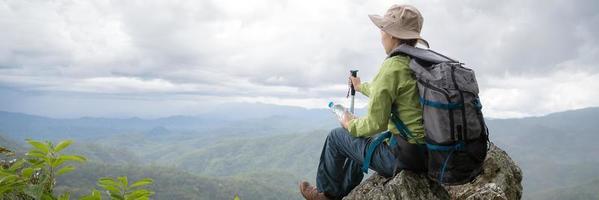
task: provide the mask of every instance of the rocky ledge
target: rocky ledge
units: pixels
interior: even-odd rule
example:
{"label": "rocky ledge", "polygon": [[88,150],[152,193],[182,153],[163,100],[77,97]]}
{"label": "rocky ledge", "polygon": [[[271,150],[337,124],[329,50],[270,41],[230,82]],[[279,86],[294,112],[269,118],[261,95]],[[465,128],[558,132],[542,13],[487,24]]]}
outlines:
{"label": "rocky ledge", "polygon": [[423,174],[418,174],[408,171],[403,171],[391,178],[385,178],[376,174],[373,175],[356,187],[344,200],[362,199],[385,200],[403,199],[405,200],[420,199],[424,200],[439,199],[493,200],[516,200],[521,198],[522,190],[521,182],[522,178],[522,173],[520,169],[507,154],[507,153],[493,144],[491,144],[486,158],[484,162],[484,171],[470,183],[454,186],[442,186],[430,180]]}

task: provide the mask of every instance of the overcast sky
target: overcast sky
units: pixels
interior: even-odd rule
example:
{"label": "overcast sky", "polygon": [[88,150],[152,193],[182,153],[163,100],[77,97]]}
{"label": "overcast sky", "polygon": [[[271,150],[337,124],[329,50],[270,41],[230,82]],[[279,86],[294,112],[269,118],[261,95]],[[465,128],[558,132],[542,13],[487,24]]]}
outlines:
{"label": "overcast sky", "polygon": [[[419,8],[424,17],[423,36],[431,43],[431,48],[463,62],[476,71],[486,116],[498,118],[542,115],[553,112],[599,105],[599,1],[543,0],[471,1],[430,1],[262,0],[240,1],[205,0],[124,1],[118,0],[78,1],[0,0],[0,110],[29,113],[58,117],[100,116],[110,117],[192,115],[224,102],[253,102],[321,108],[330,100],[344,101],[348,69],[358,69],[363,81],[368,81],[374,76],[386,55],[381,47],[379,30],[368,19],[367,14],[383,14],[393,3],[410,3]],[[364,106],[367,99],[359,96],[357,105]]]}

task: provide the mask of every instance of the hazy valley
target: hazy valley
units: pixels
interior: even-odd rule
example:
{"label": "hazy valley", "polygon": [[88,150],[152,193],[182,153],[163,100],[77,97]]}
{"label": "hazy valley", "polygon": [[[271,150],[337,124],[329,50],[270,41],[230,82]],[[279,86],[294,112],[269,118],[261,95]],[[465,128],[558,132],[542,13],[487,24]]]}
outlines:
{"label": "hazy valley", "polygon": [[[129,118],[125,119],[94,118],[58,119],[15,113],[0,112],[0,144],[23,153],[24,139],[28,138],[55,141],[69,138],[76,142],[69,151],[85,155],[91,161],[75,172],[61,178],[58,190],[71,190],[75,195],[89,192],[80,188],[90,188],[98,177],[105,176],[127,175],[131,177],[148,177],[156,179],[152,189],[156,191],[156,199],[227,199],[238,193],[242,199],[299,199],[296,184],[301,179],[314,180],[316,167],[324,139],[330,129],[338,126],[331,113],[323,109],[306,110],[301,108],[260,104],[231,104],[194,116],[177,116],[154,119]],[[507,151],[524,171],[524,197],[532,199],[572,199],[597,196],[598,192],[592,190],[598,186],[599,146],[593,145],[599,138],[599,125],[595,122],[599,115],[599,108],[583,109],[551,114],[546,116],[515,119],[487,119],[491,140]]]}

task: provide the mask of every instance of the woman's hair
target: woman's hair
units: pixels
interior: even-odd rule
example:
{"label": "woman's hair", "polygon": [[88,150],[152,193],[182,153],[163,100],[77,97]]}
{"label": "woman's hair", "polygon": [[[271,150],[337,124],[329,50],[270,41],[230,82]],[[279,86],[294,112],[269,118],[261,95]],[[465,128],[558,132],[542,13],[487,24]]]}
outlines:
{"label": "woman's hair", "polygon": [[412,46],[415,46],[417,44],[418,40],[419,39],[398,39],[399,41],[398,45],[404,44]]}

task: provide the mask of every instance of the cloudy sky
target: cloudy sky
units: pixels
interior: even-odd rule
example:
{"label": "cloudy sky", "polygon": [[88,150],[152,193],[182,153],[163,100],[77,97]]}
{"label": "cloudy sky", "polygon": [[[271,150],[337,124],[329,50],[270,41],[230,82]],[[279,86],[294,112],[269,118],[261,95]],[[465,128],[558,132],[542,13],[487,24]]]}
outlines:
{"label": "cloudy sky", "polygon": [[[382,14],[393,3],[409,3],[418,7],[424,16],[423,36],[431,43],[431,48],[462,61],[476,71],[486,116],[498,118],[542,115],[553,112],[599,105],[599,1],[544,0],[470,1],[418,1],[280,0],[225,1],[217,0],[120,1],[116,0],[65,1],[42,0],[0,0],[0,110],[60,117],[97,116],[118,117],[153,117],[200,113],[214,105],[226,102],[253,102],[321,108],[330,100],[344,101],[348,69],[360,69],[359,75],[366,81],[373,77],[385,57],[378,30],[368,19],[367,14]],[[358,105],[364,106],[367,100],[359,96]]]}

